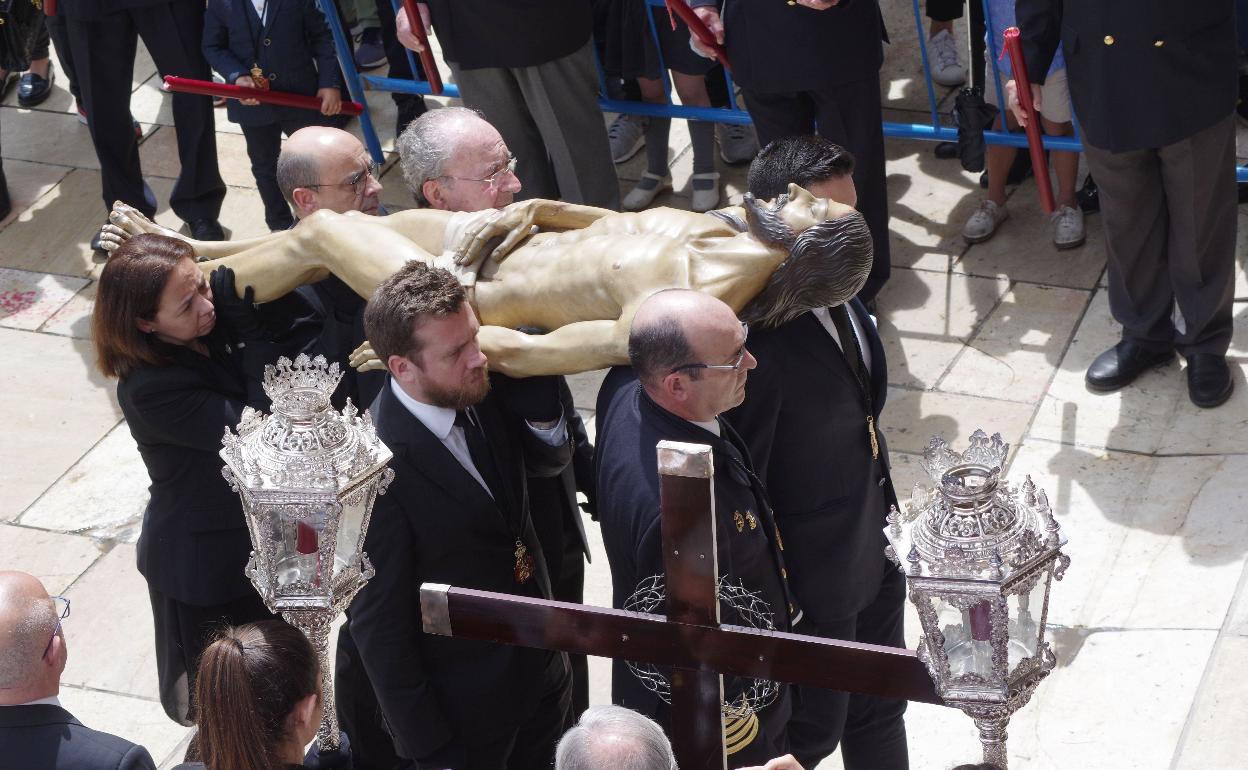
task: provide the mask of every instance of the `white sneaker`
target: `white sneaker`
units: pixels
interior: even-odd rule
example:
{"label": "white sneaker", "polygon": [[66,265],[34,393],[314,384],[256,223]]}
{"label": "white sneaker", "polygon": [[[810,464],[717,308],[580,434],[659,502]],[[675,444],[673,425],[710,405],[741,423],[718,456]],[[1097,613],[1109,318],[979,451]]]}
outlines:
{"label": "white sneaker", "polygon": [[1081,209],[1067,206],[1061,206],[1050,216],[1054,227],[1053,242],[1057,249],[1062,250],[1075,248],[1084,244],[1086,239],[1083,213]]}
{"label": "white sneaker", "polygon": [[647,208],[660,193],[673,187],[670,175],[660,176],[647,171],[642,176],[638,183],[625,197],[622,202],[623,209],[627,211],[639,211]]}
{"label": "white sneaker", "polygon": [[966,81],[966,70],[960,60],[957,44],[952,34],[947,30],[942,30],[937,34],[929,39],[927,47],[932,80],[936,83],[943,86],[958,86]]}
{"label": "white sneaker", "polygon": [[720,198],[720,176],[718,172],[702,173],[692,175],[690,188],[691,192],[691,209],[697,212],[705,212],[713,210],[719,206]]}
{"label": "white sneaker", "polygon": [[648,122],[647,117],[625,114],[619,114],[607,130],[613,162],[617,164],[623,163],[635,155],[645,146],[645,132]]}
{"label": "white sneaker", "polygon": [[984,199],[975,213],[971,216],[963,227],[962,234],[967,243],[972,244],[986,241],[994,235],[1001,223],[1008,219],[1009,214],[1004,205],[999,205],[988,199]]}
{"label": "white sneaker", "polygon": [[718,123],[716,127],[716,134],[720,150],[720,156],[725,163],[734,165],[748,162],[752,160],[760,149],[755,128],[751,125]]}

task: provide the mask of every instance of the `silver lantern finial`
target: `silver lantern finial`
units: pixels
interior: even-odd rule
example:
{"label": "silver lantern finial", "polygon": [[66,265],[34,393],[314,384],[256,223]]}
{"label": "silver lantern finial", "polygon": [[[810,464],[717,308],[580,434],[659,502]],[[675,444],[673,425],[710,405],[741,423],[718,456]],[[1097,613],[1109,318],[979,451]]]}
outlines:
{"label": "silver lantern finial", "polygon": [[979,729],[985,761],[1007,768],[1006,729],[1010,716],[1028,702],[1037,685],[1055,667],[1056,657],[1044,637],[1051,579],[1061,579],[1071,560],[1060,549],[1065,543],[1045,494],[1027,477],[1020,492],[1006,486],[1001,475],[1010,446],[998,435],[975,430],[965,451],[957,454],[938,436],[929,443],[921,463],[935,488],[917,484],[904,516],[888,518],[886,555],[906,576],[911,601],[916,605],[923,630],[918,650],[943,700],[970,715]]}
{"label": "silver lantern finial", "polygon": [[337,748],[339,737],[329,660],[329,630],[334,620],[375,572],[363,549],[374,501],[392,481],[393,471],[386,466],[393,454],[378,438],[368,414],[361,415],[349,402],[340,414],[329,402],[341,376],[338,364],[327,365],[324,357],[300,355],[293,363],[285,357],[266,367],[263,385],[274,410],[268,417],[249,407],[244,410],[236,435],[227,426],[220,455],[226,464],[222,474],[241,498],[253,548],[246,572],[268,608],[305,633],[319,656],[323,693],[323,715],[317,745],[326,750]]}

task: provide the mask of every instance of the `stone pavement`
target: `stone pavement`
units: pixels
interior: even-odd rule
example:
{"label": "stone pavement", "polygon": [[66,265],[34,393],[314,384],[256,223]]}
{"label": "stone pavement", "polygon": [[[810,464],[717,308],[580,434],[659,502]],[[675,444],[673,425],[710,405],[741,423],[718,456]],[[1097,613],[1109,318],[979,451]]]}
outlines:
{"label": "stone pavement", "polygon": [[[1248,685],[1248,503],[1248,283],[1243,268],[1248,217],[1242,215],[1236,292],[1235,397],[1219,410],[1200,411],[1188,402],[1180,363],[1170,363],[1119,394],[1093,396],[1082,386],[1083,371],[1094,355],[1118,338],[1103,289],[1104,248],[1097,216],[1088,219],[1088,243],[1078,250],[1055,252],[1031,182],[1011,191],[1012,217],[993,241],[967,248],[958,233],[980,198],[975,176],[934,157],[927,142],[888,140],[894,276],[878,300],[893,382],[884,421],[902,496],[919,477],[918,454],[934,433],[960,445],[975,427],[1000,432],[1013,447],[1011,477],[1029,473],[1049,493],[1071,543],[1072,568],[1054,589],[1050,615],[1059,667],[1010,727],[1014,767],[1243,768],[1248,736],[1242,728]],[[188,732],[166,719],[157,700],[150,609],[134,551],[148,479],[116,404],[113,386],[94,370],[88,322],[98,270],[86,245],[103,218],[98,168],[86,127],[79,124],[62,75],[53,98],[36,110],[18,109],[13,94],[0,107],[4,164],[16,208],[0,225],[0,536],[0,567],[28,570],[75,601],[65,628],[71,652],[61,699],[84,723],[144,743],[163,767],[178,763]],[[141,51],[135,68],[133,110],[143,127],[142,163],[158,199],[166,202],[178,164],[170,108],[149,58]],[[928,113],[909,2],[886,1],[891,37],[883,84],[888,119],[923,122]],[[913,706],[908,719],[913,767],[936,770],[979,756],[971,721],[949,708]],[[219,111],[216,125],[221,170],[230,189],[221,218],[234,237],[256,236],[265,230],[241,136]],[[676,192],[659,198],[660,205],[686,206],[691,165],[686,126],[676,122],[670,139]],[[586,601],[610,604],[609,574],[598,537]],[[573,377],[578,404],[590,418],[600,373]],[[398,172],[387,165],[384,200],[393,208],[411,205]],[[392,147],[393,106],[385,95],[372,97],[384,145]],[[607,661],[593,661],[594,700],[609,700]],[[724,167],[726,193],[735,203],[743,188],[744,170]],[[641,156],[619,167],[624,190],[642,173]],[[165,207],[157,218],[172,227],[181,224]],[[951,106],[952,92],[941,92],[943,110]],[[908,617],[911,645],[919,624]]]}

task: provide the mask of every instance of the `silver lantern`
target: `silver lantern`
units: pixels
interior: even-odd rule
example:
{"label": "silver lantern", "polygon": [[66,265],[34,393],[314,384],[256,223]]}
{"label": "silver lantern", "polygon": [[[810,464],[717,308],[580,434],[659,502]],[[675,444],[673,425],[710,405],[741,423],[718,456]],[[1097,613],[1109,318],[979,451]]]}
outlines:
{"label": "silver lantern", "polygon": [[300,355],[293,363],[284,357],[265,369],[263,388],[273,404],[271,416],[246,407],[236,434],[227,427],[223,439],[224,477],[241,497],[253,549],[245,571],[268,608],[305,633],[317,653],[321,670],[323,714],[317,744],[324,750],[337,749],[339,738],[329,657],[329,634],[332,623],[375,572],[363,549],[375,497],[384,493],[394,474],[387,465],[393,454],[378,438],[368,413],[361,415],[349,402],[340,414],[331,407],[330,398],[341,376],[337,363],[327,366],[324,357]]}
{"label": "silver lantern", "polygon": [[886,554],[906,576],[910,600],[915,604],[923,628],[918,651],[943,699],[971,716],[980,732],[984,761],[1007,767],[1006,728],[1011,715],[1028,702],[1037,685],[1055,667],[1056,657],[1044,639],[1050,586],[1054,578],[1061,579],[1071,560],[1059,550],[1066,543],[1043,490],[1037,490],[1029,476],[1020,487],[1009,487],[1001,477],[1009,446],[998,433],[990,437],[976,429],[965,452],[957,454],[940,438],[931,439],[921,464],[936,487],[929,488],[917,483],[904,515],[894,509],[888,517]]}

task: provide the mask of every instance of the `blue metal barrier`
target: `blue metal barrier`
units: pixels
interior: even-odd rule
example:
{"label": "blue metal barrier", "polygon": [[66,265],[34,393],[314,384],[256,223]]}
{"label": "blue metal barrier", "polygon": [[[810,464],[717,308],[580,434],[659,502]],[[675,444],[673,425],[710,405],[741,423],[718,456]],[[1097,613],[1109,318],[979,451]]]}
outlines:
{"label": "blue metal barrier", "polygon": [[[427,80],[410,80],[360,74],[355,64],[352,46],[336,12],[325,7],[334,0],[319,0],[333,37],[337,56],[352,98],[367,107],[360,117],[362,131],[368,151],[379,164],[385,161],[364,95],[366,90],[431,96],[432,90]],[[730,74],[726,72],[729,106],[724,108],[686,106],[671,102],[671,83],[664,66],[662,76],[669,103],[661,104],[607,98],[606,77],[598,63],[601,92],[599,104],[602,111],[656,117],[697,120],[731,124],[751,124],[749,114],[737,104],[734,86]],[[912,0],[912,4],[931,117],[930,124],[883,121],[883,132],[886,137],[935,141],[957,141],[957,128],[943,123],[931,75],[922,14],[918,0]],[[1049,150],[1083,152],[1077,120],[1074,136],[1059,137],[1043,136],[1043,144]],[[1024,148],[1028,146],[1025,132],[984,131],[986,143]],[[997,62],[999,53],[996,37],[988,34],[987,48],[999,105],[1005,105],[1004,91]],[[662,55],[652,13],[647,15],[661,65]],[[443,96],[459,98],[459,91],[455,83],[445,82]],[[993,27],[988,0],[982,0],[984,7],[986,28],[991,31]],[[407,57],[413,76],[418,72],[416,57],[408,50]],[[1248,168],[1237,167],[1237,180],[1248,183]],[[665,8],[664,0],[645,0],[648,6]],[[390,0],[396,14],[401,5],[401,0]]]}

